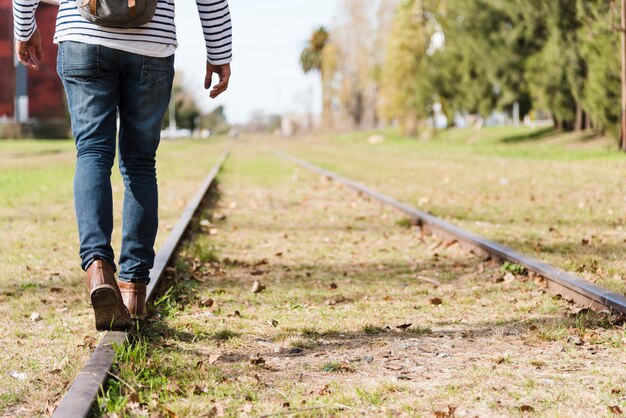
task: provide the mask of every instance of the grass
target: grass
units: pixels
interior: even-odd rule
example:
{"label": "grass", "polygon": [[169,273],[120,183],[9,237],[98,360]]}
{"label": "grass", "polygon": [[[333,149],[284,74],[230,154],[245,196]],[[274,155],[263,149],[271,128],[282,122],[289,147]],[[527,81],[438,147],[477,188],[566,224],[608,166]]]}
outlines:
{"label": "grass", "polygon": [[[624,328],[593,312],[576,312],[567,302],[542,293],[514,264],[505,268],[464,252],[457,246],[430,250],[437,241],[429,237],[420,238],[415,227],[402,223],[398,214],[272,156],[255,143],[246,142],[236,149],[220,179],[220,199],[202,215],[219,232],[211,235],[200,227],[185,245],[168,277],[170,297],[181,310],[170,317],[163,306],[156,306],[138,337],[147,344],[145,359],[137,365],[121,356],[116,363],[118,380],[111,382],[96,414],[195,416],[210,410],[225,416],[276,414],[302,416],[430,416],[454,411],[461,416],[517,416],[529,405],[538,416],[589,416],[606,414],[608,406],[623,403],[610,388],[626,388],[626,371],[622,369]],[[266,288],[257,294],[250,291],[253,281],[260,281]],[[416,278],[420,276],[438,280],[439,286]],[[501,280],[508,272],[516,277],[512,282]],[[209,261],[201,261],[206,250],[213,254]],[[434,297],[443,300],[441,304],[430,303]],[[132,406],[124,400],[139,398]],[[213,304],[202,303],[211,297]]]}
{"label": "grass", "polygon": [[[99,337],[93,326],[93,320],[79,263],[72,195],[75,153],[73,141],[21,141],[0,141],[0,275],[0,313],[3,318],[0,328],[0,362],[2,366],[0,390],[0,415],[33,416],[45,414],[47,405],[53,405],[63,393],[63,388],[75,375]],[[223,141],[188,141],[162,142],[158,160],[158,174],[160,190],[160,220],[157,247],[161,244],[223,148]],[[114,167],[113,179],[116,225],[120,225],[122,186],[119,174]],[[26,380],[20,381],[8,376],[13,371],[25,374]],[[114,248],[119,248],[120,232],[118,226],[114,235]],[[33,321],[29,319],[33,312],[39,313],[40,319]]]}

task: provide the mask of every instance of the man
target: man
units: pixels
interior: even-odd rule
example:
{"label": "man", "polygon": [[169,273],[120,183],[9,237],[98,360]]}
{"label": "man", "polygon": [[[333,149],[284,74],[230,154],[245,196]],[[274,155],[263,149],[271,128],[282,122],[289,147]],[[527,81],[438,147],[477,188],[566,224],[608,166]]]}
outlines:
{"label": "man", "polygon": [[[109,10],[104,0],[60,0],[54,42],[58,44],[57,71],[65,88],[77,152],[76,172],[74,182],[74,199],[79,232],[81,265],[86,272],[97,330],[126,329],[133,325],[132,319],[142,319],[146,317],[145,295],[154,258],[154,245],[158,221],[158,207],[155,157],[160,138],[161,121],[169,103],[174,73],[174,52],[177,44],[174,20],[174,0],[158,0],[156,10],[147,23],[137,27],[124,28],[98,25],[87,19],[79,8],[93,12]],[[207,55],[205,89],[210,89],[214,72],[220,78],[209,94],[214,99],[227,89],[230,76],[232,30],[228,0],[196,0],[206,43]],[[42,42],[35,20],[35,12],[40,0],[13,0],[16,53],[20,63],[37,71],[42,60]],[[119,166],[125,185],[122,230],[122,243],[119,261],[119,283],[115,279],[116,266],[111,241],[113,222],[113,208],[110,178],[116,150],[116,136],[118,136]],[[131,15],[136,13],[136,0],[127,0]],[[116,128],[119,115],[119,134]]]}

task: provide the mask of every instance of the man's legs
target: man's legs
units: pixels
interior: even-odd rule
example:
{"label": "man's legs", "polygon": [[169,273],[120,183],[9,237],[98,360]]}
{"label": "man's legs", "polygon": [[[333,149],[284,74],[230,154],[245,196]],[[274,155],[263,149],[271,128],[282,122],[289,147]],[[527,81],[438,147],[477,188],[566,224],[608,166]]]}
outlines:
{"label": "man's legs", "polygon": [[103,48],[96,45],[74,42],[62,42],[59,48],[57,69],[65,87],[77,151],[77,159],[74,183],[74,200],[79,232],[81,265],[86,271],[95,257],[105,260],[114,268],[114,254],[111,245],[111,237],[113,226],[113,207],[110,177],[115,155],[117,106],[119,101],[118,90],[118,76],[114,64],[113,50]]}
{"label": "man's legs", "polygon": [[113,226],[113,209],[110,176],[115,154],[117,105],[119,101],[118,88],[118,73],[116,63],[116,50],[78,42],[61,42],[59,49],[57,69],[65,87],[77,151],[77,159],[74,186],[75,207],[79,230],[81,265],[86,270],[91,302],[94,310],[97,330],[125,329],[133,325],[114,276],[114,257],[111,245],[111,237]]}
{"label": "man's legs", "polygon": [[[119,281],[145,284],[149,283],[149,273],[154,261],[154,245],[158,224],[158,196],[155,160],[160,138],[162,120],[170,100],[174,72],[173,67],[174,57],[160,58],[146,57],[129,53],[123,53],[121,63],[119,112],[120,110],[119,164],[125,187],[123,211],[122,242],[119,264]],[[123,294],[126,287],[122,286]]]}

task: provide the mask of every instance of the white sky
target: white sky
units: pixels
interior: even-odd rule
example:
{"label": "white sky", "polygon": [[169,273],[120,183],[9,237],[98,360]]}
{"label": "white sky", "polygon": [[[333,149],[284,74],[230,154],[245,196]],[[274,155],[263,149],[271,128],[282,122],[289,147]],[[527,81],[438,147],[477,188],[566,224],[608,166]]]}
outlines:
{"label": "white sky", "polygon": [[317,74],[304,75],[299,66],[299,55],[312,31],[321,25],[329,26],[338,9],[340,0],[229,0],[234,32],[234,60],[231,65],[233,73],[229,89],[224,95],[212,101],[203,87],[205,71],[205,46],[194,0],[176,1],[176,21],[179,46],[176,55],[176,68],[183,76],[185,87],[194,93],[198,104],[204,110],[210,110],[219,105],[225,106],[229,122],[234,123],[246,122],[253,111],[261,110],[266,113],[305,112],[310,105],[317,114],[321,108],[320,88]]}

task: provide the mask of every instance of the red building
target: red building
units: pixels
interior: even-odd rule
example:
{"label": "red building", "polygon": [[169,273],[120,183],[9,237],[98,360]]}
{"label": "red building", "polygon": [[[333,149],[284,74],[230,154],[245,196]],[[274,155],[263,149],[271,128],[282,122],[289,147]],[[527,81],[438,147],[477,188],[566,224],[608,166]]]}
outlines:
{"label": "red building", "polygon": [[11,0],[0,0],[0,118],[4,115],[11,117],[14,116],[15,85],[15,72],[13,54],[13,33],[12,4]]}
{"label": "red building", "polygon": [[[56,73],[56,66],[57,46],[52,43],[58,7],[53,0],[42,0],[36,13],[37,24],[42,36],[44,57],[39,71],[28,70],[27,77],[29,123],[39,124],[58,123],[66,123],[66,109],[62,85]],[[14,60],[13,33],[12,0],[0,0],[0,117],[15,118],[16,69]]]}

